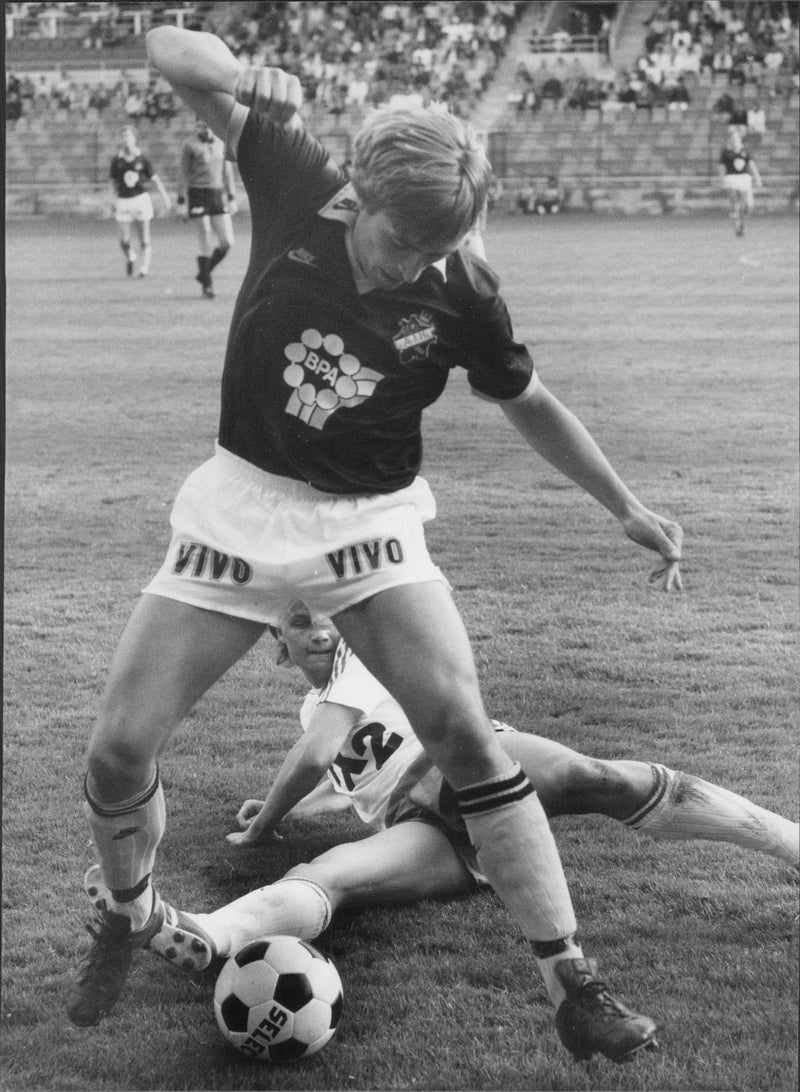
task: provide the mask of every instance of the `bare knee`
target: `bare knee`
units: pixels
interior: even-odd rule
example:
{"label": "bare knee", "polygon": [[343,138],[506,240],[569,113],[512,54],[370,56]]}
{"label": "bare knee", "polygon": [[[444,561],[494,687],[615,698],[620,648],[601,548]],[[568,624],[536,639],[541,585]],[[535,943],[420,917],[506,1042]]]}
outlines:
{"label": "bare knee", "polygon": [[578,754],[572,753],[554,760],[542,774],[541,782],[537,784],[537,791],[548,815],[569,814],[587,814],[597,812],[606,813],[610,802],[624,792],[625,782],[613,764]]}
{"label": "bare knee", "polygon": [[426,718],[424,725],[414,726],[418,736],[428,754],[455,789],[494,777],[509,767],[509,760],[500,746],[478,695],[472,700],[453,700],[450,694],[433,716]]}
{"label": "bare knee", "polygon": [[102,800],[109,802],[123,799],[140,791],[153,780],[157,759],[157,746],[153,741],[154,737],[121,708],[112,711],[106,707],[97,724],[90,740],[87,752],[87,768],[91,785]]}

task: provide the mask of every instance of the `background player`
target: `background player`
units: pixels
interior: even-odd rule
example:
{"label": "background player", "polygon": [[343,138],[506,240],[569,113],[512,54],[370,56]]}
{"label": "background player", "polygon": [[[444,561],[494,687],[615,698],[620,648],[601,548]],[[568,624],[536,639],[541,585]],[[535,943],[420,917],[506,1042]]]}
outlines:
{"label": "background player", "polygon": [[744,236],[744,220],[752,213],[754,206],[753,184],[762,189],[763,184],[759,171],[749,152],[737,127],[733,126],[729,129],[728,139],[719,160],[724,188],[729,200],[736,236]]}
{"label": "background player", "polygon": [[143,278],[149,274],[151,260],[151,223],[154,213],[149,187],[150,183],[155,185],[166,210],[171,209],[171,201],[159,177],[153,170],[151,162],[140,150],[135,130],[130,125],[122,129],[120,147],[110,163],[110,176],[115,219],[119,226],[120,245],[125,256],[126,273],[129,277],[133,275],[136,257],[132,242],[132,231],[135,224],[141,255],[138,275]]}
{"label": "background player", "polygon": [[[482,871],[509,909],[548,974],[580,957],[571,898],[543,808],[522,768],[502,750],[485,714],[469,639],[446,581],[426,551],[424,523],[436,513],[430,489],[420,476],[422,412],[442,394],[452,367],[464,367],[475,392],[496,403],[534,450],[612,513],[626,536],[659,556],[652,577],[666,589],[679,586],[682,531],[677,524],[647,509],[622,482],[583,425],[540,382],[526,347],[515,340],[495,274],[462,245],[485,203],[491,168],[473,133],[455,118],[419,109],[377,112],[355,136],[352,179],[303,127],[285,128],[303,103],[299,79],[278,69],[245,69],[215,36],[162,25],[147,34],[150,61],[235,154],[249,198],[252,221],[251,259],[232,318],[223,379],[219,442],[215,455],[187,478],[172,509],[173,539],[164,563],[137,604],[118,646],[89,748],[85,804],[93,840],[112,899],[71,989],[67,1012],[81,1026],[100,1021],[120,996],[133,954],[161,928],[151,875],[166,816],[157,762],[176,728],[203,692],[252,647],[292,594],[332,616],[349,646],[405,709],[425,750],[453,787]],[[620,1061],[652,1043],[656,1028],[649,1018],[618,1009],[593,1012],[590,984],[576,974],[567,988],[591,1028],[584,1045]]]}
{"label": "background player", "polygon": [[185,142],[181,152],[178,205],[196,225],[199,253],[197,260],[198,270],[196,277],[206,298],[214,298],[212,271],[224,258],[234,244],[232,215],[236,210],[236,185],[233,165],[225,160],[223,143],[214,134],[204,120],[198,118],[194,138]]}
{"label": "background player", "polygon": [[[285,932],[312,941],[325,929],[337,909],[407,902],[474,891],[482,880],[452,793],[422,748],[400,706],[341,641],[331,619],[313,614],[301,600],[288,603],[274,632],[279,642],[279,662],[298,667],[312,687],[299,710],[303,734],[277,773],[266,800],[246,799],[236,816],[241,831],[227,835],[230,842],[251,846],[270,841],[284,817],[301,818],[347,807],[377,834],[333,847],[309,863],[293,867],[282,880],[244,896],[209,914],[188,914],[165,905],[165,924],[149,943],[149,949],[182,969],[204,970],[215,956],[226,957],[260,935]],[[586,757],[556,742],[493,722],[503,750],[521,763],[549,815],[598,813],[614,818],[657,839],[704,839],[727,842],[768,854],[796,868],[800,862],[800,827],[714,784],[660,764],[632,761],[603,761]],[[88,871],[84,885],[95,904],[109,898],[97,865]],[[551,984],[550,998],[558,1009],[565,996]]]}

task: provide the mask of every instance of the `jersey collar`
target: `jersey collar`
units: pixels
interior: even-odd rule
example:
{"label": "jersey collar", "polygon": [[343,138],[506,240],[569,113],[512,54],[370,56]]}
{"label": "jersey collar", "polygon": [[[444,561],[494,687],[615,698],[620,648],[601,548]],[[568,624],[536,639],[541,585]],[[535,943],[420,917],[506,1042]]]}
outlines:
{"label": "jersey collar", "polygon": [[[360,204],[351,183],[348,182],[330,198],[328,202],[318,211],[318,215],[326,219],[341,222],[348,228],[352,227],[360,208]],[[448,258],[444,257],[433,263],[430,268],[437,269],[443,281],[447,281],[446,263]]]}

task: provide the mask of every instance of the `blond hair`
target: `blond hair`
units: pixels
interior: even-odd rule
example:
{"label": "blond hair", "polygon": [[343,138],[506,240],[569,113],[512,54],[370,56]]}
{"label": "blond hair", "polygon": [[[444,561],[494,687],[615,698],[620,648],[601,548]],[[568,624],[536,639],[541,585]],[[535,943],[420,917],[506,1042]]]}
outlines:
{"label": "blond hair", "polygon": [[441,110],[411,106],[382,108],[369,117],[354,139],[351,180],[357,196],[368,213],[384,212],[409,241],[426,251],[445,250],[465,236],[475,225],[484,206],[491,175],[491,166],[473,128]]}

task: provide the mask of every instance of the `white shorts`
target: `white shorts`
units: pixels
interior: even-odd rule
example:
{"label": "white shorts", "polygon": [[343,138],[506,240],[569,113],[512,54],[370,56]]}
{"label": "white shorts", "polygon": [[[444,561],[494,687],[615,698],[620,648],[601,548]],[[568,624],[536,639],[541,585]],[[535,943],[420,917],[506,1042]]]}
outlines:
{"label": "white shorts", "polygon": [[737,174],[725,175],[723,184],[725,189],[740,192],[752,192],[752,176],[748,173],[744,174]]}
{"label": "white shorts", "polygon": [[418,477],[409,487],[390,494],[341,496],[323,493],[302,482],[268,474],[217,445],[215,456],[189,475],[179,491],[171,513],[172,539],[163,566],[143,591],[227,614],[274,625],[288,600],[299,596],[314,610],[331,616],[389,587],[432,581],[447,582],[428,554],[422,524],[435,516],[435,501],[426,481]]}
{"label": "white shorts", "polygon": [[115,220],[119,223],[144,222],[152,220],[154,216],[152,201],[149,193],[143,193],[133,197],[123,198],[117,198],[115,204]]}

